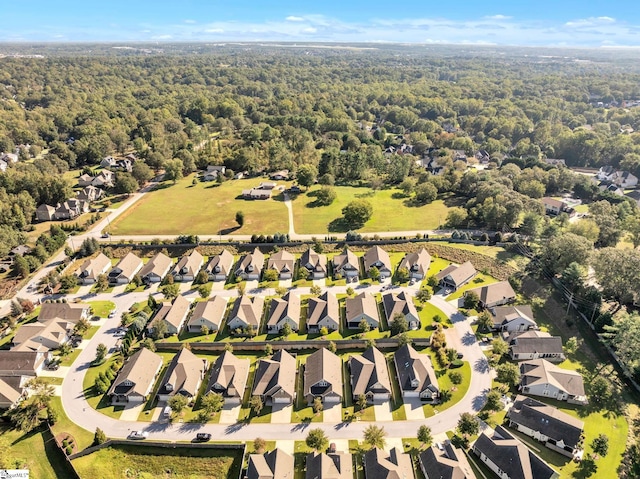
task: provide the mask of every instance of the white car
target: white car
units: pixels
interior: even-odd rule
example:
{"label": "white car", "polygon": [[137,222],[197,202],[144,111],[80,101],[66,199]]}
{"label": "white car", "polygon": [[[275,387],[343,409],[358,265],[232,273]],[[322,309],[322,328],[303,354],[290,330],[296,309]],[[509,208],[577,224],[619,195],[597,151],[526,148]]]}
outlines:
{"label": "white car", "polygon": [[148,438],[149,434],[147,431],[133,431],[129,434],[128,439],[138,440],[142,440]]}

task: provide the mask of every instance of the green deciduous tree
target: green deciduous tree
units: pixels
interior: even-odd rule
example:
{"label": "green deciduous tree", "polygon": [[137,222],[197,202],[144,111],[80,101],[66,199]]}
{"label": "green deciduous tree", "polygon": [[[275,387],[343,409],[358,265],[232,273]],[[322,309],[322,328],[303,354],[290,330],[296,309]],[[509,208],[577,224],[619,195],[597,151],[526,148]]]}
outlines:
{"label": "green deciduous tree", "polygon": [[363,433],[364,444],[369,446],[371,448],[377,448],[384,449],[386,442],[385,438],[386,436],[386,432],[383,427],[377,426],[373,424],[366,427]]}
{"label": "green deciduous tree", "polygon": [[305,440],[306,445],[310,448],[316,451],[324,451],[328,446],[328,439],[326,435],[323,430],[319,428],[314,429],[310,430]]}
{"label": "green deciduous tree", "polygon": [[423,446],[429,447],[433,440],[431,429],[425,425],[421,425],[417,431],[417,438]]}
{"label": "green deciduous tree", "polygon": [[478,434],[479,430],[479,423],[476,417],[472,414],[468,412],[463,412],[465,413],[460,414],[460,418],[457,425],[457,429],[460,434],[472,436]]}
{"label": "green deciduous tree", "polygon": [[351,228],[357,229],[363,226],[371,217],[373,213],[373,206],[369,201],[362,199],[358,199],[352,201],[343,208],[342,211],[346,224]]}
{"label": "green deciduous tree", "polygon": [[496,369],[496,381],[512,386],[517,385],[520,379],[520,373],[517,365],[512,363],[505,363],[499,365]]}

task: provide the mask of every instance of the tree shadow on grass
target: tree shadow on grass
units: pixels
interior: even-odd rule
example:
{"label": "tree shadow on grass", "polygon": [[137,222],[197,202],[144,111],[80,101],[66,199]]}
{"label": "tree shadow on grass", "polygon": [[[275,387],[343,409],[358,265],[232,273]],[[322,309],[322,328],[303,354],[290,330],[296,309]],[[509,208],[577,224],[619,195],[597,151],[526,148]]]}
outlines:
{"label": "tree shadow on grass", "polygon": [[331,221],[328,225],[328,232],[335,232],[344,233],[349,231],[353,228],[347,223],[343,217],[339,217]]}
{"label": "tree shadow on grass", "polygon": [[231,234],[240,229],[240,226],[236,226],[238,225],[229,228],[221,229],[219,232],[220,235],[227,235]]}

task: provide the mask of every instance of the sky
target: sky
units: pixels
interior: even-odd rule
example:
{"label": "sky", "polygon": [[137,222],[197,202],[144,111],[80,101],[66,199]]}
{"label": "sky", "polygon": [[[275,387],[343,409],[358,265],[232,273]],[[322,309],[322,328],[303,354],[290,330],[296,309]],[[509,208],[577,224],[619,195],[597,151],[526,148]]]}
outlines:
{"label": "sky", "polygon": [[391,42],[429,44],[484,44],[536,46],[617,47],[640,47],[640,7],[636,0],[605,1],[601,0],[483,0],[403,0],[399,1],[357,0],[203,0],[0,0],[0,16],[3,27],[0,31],[0,42],[211,42],[265,41],[280,42]]}

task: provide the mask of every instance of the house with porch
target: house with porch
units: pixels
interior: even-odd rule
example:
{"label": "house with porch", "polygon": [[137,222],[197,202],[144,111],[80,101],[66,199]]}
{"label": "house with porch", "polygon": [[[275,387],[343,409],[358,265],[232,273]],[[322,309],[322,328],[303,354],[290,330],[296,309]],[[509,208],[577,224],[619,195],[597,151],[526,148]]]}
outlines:
{"label": "house with porch", "polygon": [[242,403],[250,367],[250,360],[246,358],[239,358],[229,351],[226,351],[215,360],[212,366],[209,381],[207,385],[206,394],[215,393],[222,394],[226,405],[238,405]]}
{"label": "house with porch", "polygon": [[341,254],[333,257],[333,270],[334,278],[338,279],[338,276],[346,279],[348,284],[350,282],[355,282],[358,280],[360,267],[359,266],[359,259],[355,254],[346,247]]}
{"label": "house with porch", "polygon": [[144,284],[160,283],[169,272],[173,264],[173,262],[171,258],[161,252],[160,252],[155,255],[141,268],[139,273]]}
{"label": "house with porch", "polygon": [[75,273],[78,278],[79,283],[86,285],[95,283],[99,275],[105,274],[112,267],[111,259],[102,253],[100,252],[97,256],[85,260],[79,269]]}
{"label": "house with porch", "polygon": [[382,302],[388,324],[390,325],[394,322],[396,315],[400,315],[404,317],[410,330],[416,330],[420,328],[420,319],[414,303],[412,297],[408,296],[406,292],[404,291],[398,293],[389,292],[382,295]]}
{"label": "house with porch", "polygon": [[157,395],[159,402],[166,402],[174,396],[179,394],[187,398],[190,402],[194,401],[198,394],[198,392],[208,366],[208,361],[197,357],[188,349],[183,347],[178,354],[174,355],[161,382]]}
{"label": "house with porch", "polygon": [[257,246],[252,253],[245,254],[241,259],[236,268],[235,273],[236,278],[240,278],[243,280],[260,280],[261,275],[265,260],[265,256]]}
{"label": "house with porch", "polygon": [[509,281],[502,281],[495,283],[488,284],[480,287],[471,289],[465,292],[465,296],[473,292],[479,297],[479,306],[486,309],[492,308],[514,302],[518,298]]}
{"label": "house with porch", "polygon": [[452,264],[435,275],[440,287],[454,291],[463,286],[473,279],[477,275],[477,271],[471,262],[468,261],[460,265],[456,265]]}
{"label": "house with porch", "polygon": [[289,291],[286,295],[281,298],[276,297],[271,300],[270,305],[269,313],[267,321],[267,332],[271,334],[275,334],[282,330],[285,324],[289,324],[292,330],[298,332],[300,324],[300,316],[301,310],[300,297]]}
{"label": "house with porch", "polygon": [[320,398],[327,407],[334,404],[340,404],[343,398],[342,361],[340,357],[325,348],[321,348],[308,357],[304,367],[303,386],[303,394],[308,405],[312,405],[316,398]]}
{"label": "house with porch", "polygon": [[399,384],[403,398],[419,398],[423,401],[431,403],[436,403],[439,399],[440,393],[436,374],[428,354],[419,354],[410,344],[405,344],[398,349],[394,354],[394,360]]}
{"label": "house with porch", "polygon": [[219,330],[223,320],[227,305],[227,299],[221,296],[216,295],[206,301],[197,301],[190,317],[187,322],[187,328],[190,333],[200,333],[205,326],[210,333]]}
{"label": "house with porch", "polygon": [[221,253],[211,257],[205,267],[205,271],[208,273],[210,281],[226,281],[232,271],[234,260],[233,256],[227,249],[223,249]]}
{"label": "house with porch", "polygon": [[425,248],[421,248],[418,252],[411,252],[406,254],[399,264],[399,269],[403,268],[409,271],[410,278],[414,280],[419,281],[424,279],[429,269],[431,261],[431,257]]}
{"label": "house with porch", "polygon": [[360,322],[364,320],[368,323],[371,329],[379,328],[379,316],[377,303],[375,297],[370,293],[363,292],[352,298],[347,298],[345,302],[347,329],[358,329],[360,326]]}
{"label": "house with porch", "polygon": [[370,277],[371,273],[371,269],[375,267],[379,272],[380,276],[380,280],[390,278],[393,272],[390,258],[388,253],[382,248],[376,245],[365,252],[363,259],[365,271]]}
{"label": "house with porch", "polygon": [[292,404],[296,396],[295,386],[297,369],[296,364],[296,359],[289,353],[285,350],[279,350],[270,358],[264,358],[260,359],[256,367],[252,395],[255,396],[260,396],[264,404],[268,405],[277,404]]}
{"label": "house with porch", "polygon": [[251,297],[244,295],[236,299],[230,312],[227,322],[228,327],[232,331],[236,329],[243,329],[250,326],[254,328],[255,332],[259,330],[261,321],[264,304],[264,299],[260,296]]}
{"label": "house with porch", "polygon": [[350,382],[352,389],[353,400],[357,401],[359,395],[364,395],[369,403],[379,404],[390,399],[392,392],[390,379],[385,356],[375,347],[370,347],[360,355],[352,355],[349,359],[348,363],[350,374]]}
{"label": "house with porch", "polygon": [[130,252],[118,262],[116,266],[108,273],[109,284],[127,284],[132,281],[135,275],[139,273],[143,266],[143,261],[137,256],[134,253]]}
{"label": "house with porch", "polygon": [[308,278],[313,280],[326,278],[328,276],[327,263],[327,259],[326,255],[316,253],[311,247],[303,253],[300,259],[300,267],[306,269],[308,273]]}
{"label": "house with porch", "polygon": [[175,281],[182,282],[192,282],[195,278],[202,266],[204,261],[203,256],[195,249],[188,255],[181,257],[171,274],[173,275]]}
{"label": "house with porch", "polygon": [[324,326],[330,331],[337,331],[340,327],[340,312],[338,300],[334,294],[327,291],[318,297],[310,297],[308,300],[306,326],[309,333],[318,333]]}
{"label": "house with porch", "polygon": [[141,348],[127,360],[113,382],[107,393],[113,405],[124,405],[127,403],[141,403],[147,400],[154,386],[155,380],[163,365],[163,361],[162,357],[146,348]]}
{"label": "house with porch", "polygon": [[588,403],[583,379],[580,373],[571,370],[563,369],[543,359],[537,359],[535,360],[527,361],[520,364],[520,378],[519,391],[524,394],[552,398],[561,401],[565,401],[571,404],[584,405]]}
{"label": "house with porch", "polygon": [[295,256],[291,253],[285,250],[281,250],[271,255],[267,261],[267,269],[277,271],[279,280],[285,280],[292,279],[294,270],[295,260]]}

